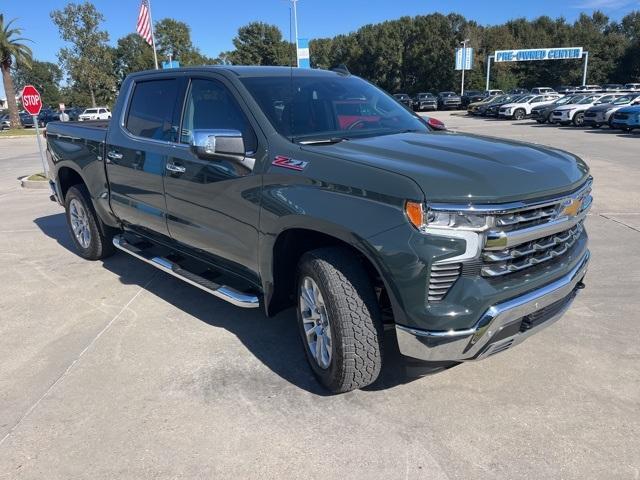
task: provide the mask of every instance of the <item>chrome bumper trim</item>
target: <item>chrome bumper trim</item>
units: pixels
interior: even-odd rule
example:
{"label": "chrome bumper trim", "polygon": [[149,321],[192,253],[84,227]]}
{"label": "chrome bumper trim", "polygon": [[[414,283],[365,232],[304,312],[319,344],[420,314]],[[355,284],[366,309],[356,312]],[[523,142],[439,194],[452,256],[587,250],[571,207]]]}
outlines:
{"label": "chrome bumper trim", "polygon": [[570,305],[571,300],[549,319],[530,329],[496,341],[492,341],[506,328],[521,320],[525,316],[531,314],[571,295],[586,274],[591,253],[587,251],[577,265],[566,275],[545,286],[510,300],[491,306],[481,317],[474,327],[465,330],[431,331],[412,328],[396,324],[397,339],[400,351],[405,356],[428,361],[460,361],[479,360],[499,351],[512,347],[558,320]]}

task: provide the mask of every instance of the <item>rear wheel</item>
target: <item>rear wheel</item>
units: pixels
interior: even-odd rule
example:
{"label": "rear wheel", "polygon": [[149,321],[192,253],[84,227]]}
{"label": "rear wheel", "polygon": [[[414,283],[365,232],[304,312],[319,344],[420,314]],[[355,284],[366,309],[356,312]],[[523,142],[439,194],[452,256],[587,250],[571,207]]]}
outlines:
{"label": "rear wheel", "polygon": [[299,328],[308,361],[316,377],[329,390],[335,393],[341,393],[364,387],[374,382],[380,373],[382,362],[382,348],[381,343],[383,332],[378,303],[373,287],[364,269],[351,253],[339,248],[323,248],[306,253],[299,262],[298,270],[297,293],[298,297],[297,314]]}
{"label": "rear wheel", "polygon": [[86,259],[95,260],[104,258],[114,253],[115,249],[112,243],[114,230],[101,223],[91,202],[89,193],[85,185],[79,184],[70,187],[65,196],[65,206],[67,222],[72,239],[80,256]]}
{"label": "rear wheel", "polygon": [[580,127],[584,125],[584,114],[583,112],[579,112],[575,114],[573,119],[573,123],[576,127]]}

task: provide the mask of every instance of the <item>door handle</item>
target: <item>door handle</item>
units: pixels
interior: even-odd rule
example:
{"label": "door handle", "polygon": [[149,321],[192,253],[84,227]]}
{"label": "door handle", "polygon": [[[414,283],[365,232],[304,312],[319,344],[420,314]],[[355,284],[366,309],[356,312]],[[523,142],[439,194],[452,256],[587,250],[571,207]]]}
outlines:
{"label": "door handle", "polygon": [[119,153],[115,151],[110,151],[107,153],[107,157],[114,160],[118,160],[123,158],[123,154]]}
{"label": "door handle", "polygon": [[166,169],[172,172],[179,173],[184,173],[186,170],[186,168],[182,166],[177,165],[173,163],[167,163],[166,165]]}

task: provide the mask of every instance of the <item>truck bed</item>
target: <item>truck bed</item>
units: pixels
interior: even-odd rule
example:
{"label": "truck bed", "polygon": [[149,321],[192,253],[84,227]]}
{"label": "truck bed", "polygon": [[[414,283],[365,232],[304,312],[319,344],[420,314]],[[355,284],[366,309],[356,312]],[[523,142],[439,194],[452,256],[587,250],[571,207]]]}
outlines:
{"label": "truck bed", "polygon": [[46,129],[47,135],[56,135],[60,137],[80,138],[84,140],[89,140],[97,142],[104,142],[109,124],[110,120],[98,120],[94,121],[84,121],[64,122],[56,121],[48,123]]}

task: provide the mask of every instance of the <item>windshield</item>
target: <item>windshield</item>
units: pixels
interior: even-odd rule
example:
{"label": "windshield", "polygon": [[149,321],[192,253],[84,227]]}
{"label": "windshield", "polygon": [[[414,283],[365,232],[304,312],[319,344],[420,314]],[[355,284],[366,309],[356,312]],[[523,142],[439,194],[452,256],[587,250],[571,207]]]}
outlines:
{"label": "windshield", "polygon": [[411,131],[429,132],[426,124],[387,94],[364,80],[353,76],[313,75],[314,76],[250,77],[241,78],[242,82],[256,101],[275,129],[281,134],[294,140],[317,138],[373,136]]}
{"label": "windshield", "polygon": [[525,96],[519,99],[518,100],[519,103],[526,103],[535,98],[535,96],[533,95],[527,95],[529,96]]}
{"label": "windshield", "polygon": [[575,103],[580,104],[586,104],[593,103],[600,97],[592,95],[590,96],[588,96],[577,102]]}
{"label": "windshield", "polygon": [[83,113],[88,114],[97,113],[97,109],[88,109]]}
{"label": "windshield", "polygon": [[638,97],[636,96],[622,96],[614,101],[612,104],[617,105],[624,105],[629,103],[636,98]]}
{"label": "windshield", "polygon": [[615,95],[608,95],[599,99],[596,103],[597,104],[601,104],[610,103],[617,98],[619,97]]}

